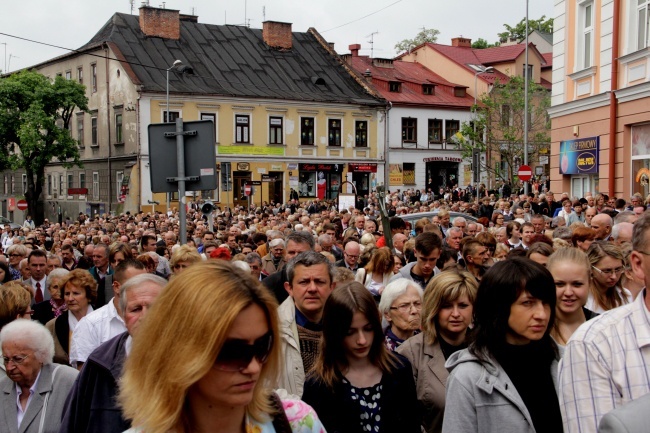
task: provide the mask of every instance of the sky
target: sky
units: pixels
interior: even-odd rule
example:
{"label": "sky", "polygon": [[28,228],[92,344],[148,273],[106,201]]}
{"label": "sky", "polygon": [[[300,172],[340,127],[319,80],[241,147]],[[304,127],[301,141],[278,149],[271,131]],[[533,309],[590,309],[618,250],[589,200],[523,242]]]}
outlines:
{"label": "sky", "polygon": [[[396,55],[394,45],[403,39],[412,38],[424,27],[439,29],[438,43],[450,44],[453,37],[463,36],[474,40],[482,38],[495,43],[499,32],[505,31],[504,24],[514,25],[526,16],[526,0],[321,0],[166,0],[164,7],[178,10],[182,13],[198,15],[199,23],[249,25],[254,28],[261,28],[264,19],[292,23],[293,31],[303,32],[312,26],[329,42],[334,42],[336,51],[341,54],[348,53],[348,45],[358,43],[362,45],[361,55],[370,55],[370,40],[374,41],[373,56],[390,58]],[[116,12],[131,13],[131,0],[23,0],[11,7],[4,6],[0,18],[0,69],[11,71],[28,67],[69,52],[64,49],[47,46],[42,43],[73,49],[83,46]],[[544,15],[553,17],[553,0],[531,0],[529,4],[529,19],[537,19]],[[133,0],[133,13],[137,14],[142,1]],[[163,1],[151,0],[149,5],[163,8]],[[39,43],[18,39],[12,36],[28,39]]]}

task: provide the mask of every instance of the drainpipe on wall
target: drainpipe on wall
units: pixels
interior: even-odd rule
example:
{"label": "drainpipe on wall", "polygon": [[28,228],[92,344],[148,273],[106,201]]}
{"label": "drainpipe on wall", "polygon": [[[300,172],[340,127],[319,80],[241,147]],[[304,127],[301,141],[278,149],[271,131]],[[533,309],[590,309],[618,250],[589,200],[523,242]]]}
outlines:
{"label": "drainpipe on wall", "polygon": [[108,214],[110,214],[112,209],[112,178],[111,155],[111,145],[112,147],[111,138],[111,122],[110,99],[109,76],[109,53],[108,48],[105,44],[104,52],[105,50],[105,57],[106,95],[107,116],[108,144]]}
{"label": "drainpipe on wall", "polygon": [[608,191],[610,196],[616,195],[615,186],[616,147],[617,139],[617,100],[615,92],[618,88],[618,63],[620,35],[619,36],[620,26],[619,22],[620,18],[620,0],[613,0],[613,30],[611,70],[610,110],[609,129],[609,140]]}

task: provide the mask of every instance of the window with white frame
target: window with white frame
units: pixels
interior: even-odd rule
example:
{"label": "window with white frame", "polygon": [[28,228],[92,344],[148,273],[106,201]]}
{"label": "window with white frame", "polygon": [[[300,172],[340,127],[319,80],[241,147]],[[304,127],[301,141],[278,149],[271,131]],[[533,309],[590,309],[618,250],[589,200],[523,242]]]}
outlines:
{"label": "window with white frame", "polygon": [[[67,189],[73,188],[73,184],[74,176],[72,173],[68,173],[67,176]],[[66,190],[66,195],[71,195],[67,192]]]}
{"label": "window with white frame", "polygon": [[92,177],[92,194],[93,200],[99,200],[100,195],[99,186],[99,173],[97,172],[93,172]]}
{"label": "window with white frame", "polygon": [[53,193],[53,177],[52,175],[48,175],[47,178],[47,195],[51,197]]}
{"label": "window with white frame", "polygon": [[594,37],[594,5],[593,1],[582,1],[579,5],[578,41],[577,60],[577,65],[576,70],[583,70],[591,67],[593,63]]}
{"label": "window with white frame", "polygon": [[22,174],[22,187],[23,187],[22,191],[23,195],[27,192],[27,176],[26,174]]}
{"label": "window with white frame", "polygon": [[283,144],[283,117],[271,116],[269,118],[269,144]]}
{"label": "window with white frame", "polygon": [[235,115],[235,143],[250,143],[250,115]]}
{"label": "window with white frame", "polygon": [[650,45],[650,0],[636,0],[637,4],[636,14],[637,30],[637,50],[645,48]]}
{"label": "window with white frame", "polygon": [[217,143],[219,142],[218,138],[217,123],[217,114],[215,113],[201,113],[200,115],[200,119],[203,120],[209,120],[213,122],[214,126],[215,138],[215,142]]}
{"label": "window with white frame", "polygon": [[98,121],[96,116],[92,116],[94,117],[91,117],[91,135],[92,139],[91,144],[93,146],[98,146]]}
{"label": "window with white frame", "polygon": [[11,193],[14,194],[15,194],[15,176],[13,175],[11,175]]}
{"label": "window with white frame", "polygon": [[62,174],[60,175],[59,176],[59,197],[63,197],[65,188],[64,175]]}
{"label": "window with white frame", "polygon": [[[79,188],[82,189],[82,188],[85,189],[86,187],[85,178],[85,174],[86,173],[83,172],[79,173]],[[86,195],[84,194],[83,194],[84,196]]]}
{"label": "window with white frame", "polygon": [[57,198],[58,196],[57,180],[58,176],[55,174],[54,174],[51,176],[52,180],[52,194],[54,198]]}

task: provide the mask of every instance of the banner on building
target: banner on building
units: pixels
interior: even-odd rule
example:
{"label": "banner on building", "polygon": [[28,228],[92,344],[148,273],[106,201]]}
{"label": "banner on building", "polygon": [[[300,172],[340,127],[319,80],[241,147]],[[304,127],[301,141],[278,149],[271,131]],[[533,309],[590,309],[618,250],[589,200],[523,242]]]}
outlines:
{"label": "banner on building", "polygon": [[599,137],[589,137],[585,138],[565,141],[560,142],[560,174],[598,174],[598,168],[599,142]]}
{"label": "banner on building", "polygon": [[389,186],[394,186],[403,185],[403,169],[402,164],[389,164]]}

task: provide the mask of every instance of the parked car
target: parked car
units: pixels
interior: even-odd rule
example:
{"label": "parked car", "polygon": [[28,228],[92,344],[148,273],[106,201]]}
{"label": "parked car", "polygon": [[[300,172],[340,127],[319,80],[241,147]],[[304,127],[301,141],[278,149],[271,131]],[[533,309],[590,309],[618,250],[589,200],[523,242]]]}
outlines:
{"label": "parked car", "polygon": [[[433,211],[413,213],[404,215],[399,215],[403,220],[411,224],[413,224],[420,219],[425,217],[430,219],[434,216],[438,214],[437,210]],[[463,213],[450,211],[450,221],[452,224],[455,218],[461,217],[465,218],[469,222],[477,222],[477,218],[473,216]]]}
{"label": "parked car", "polygon": [[0,226],[4,227],[7,225],[9,225],[12,230],[15,229],[20,229],[21,227],[21,225],[15,223],[8,219],[4,217],[0,216]]}

